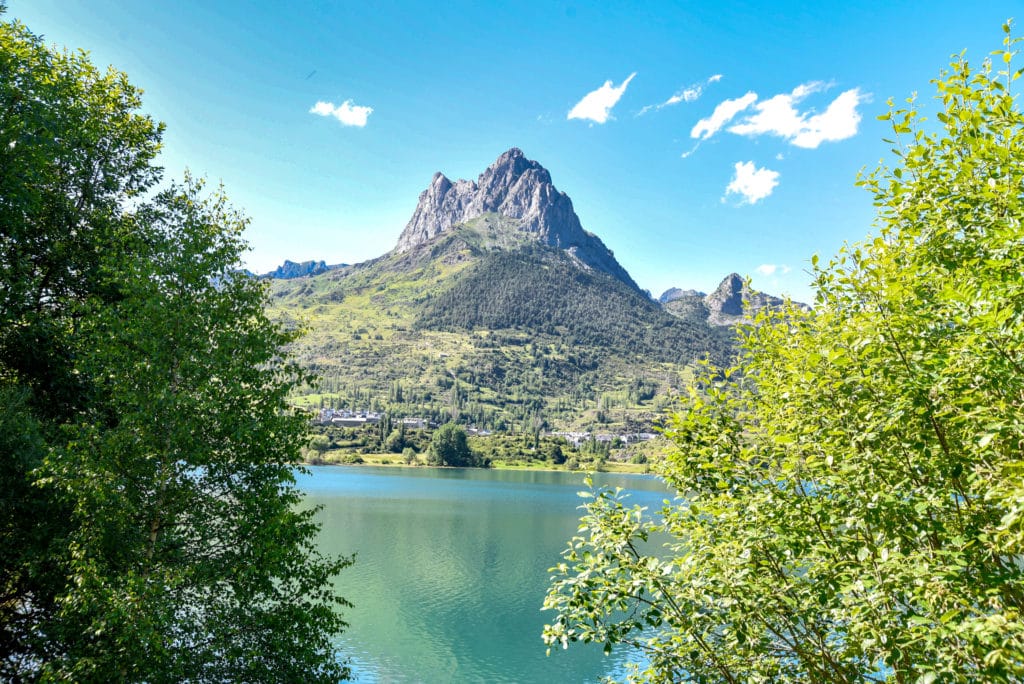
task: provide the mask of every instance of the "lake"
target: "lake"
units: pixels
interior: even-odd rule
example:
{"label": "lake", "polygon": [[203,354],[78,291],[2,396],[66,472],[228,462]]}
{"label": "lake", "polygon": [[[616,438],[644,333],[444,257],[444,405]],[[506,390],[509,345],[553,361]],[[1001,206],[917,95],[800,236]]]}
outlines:
{"label": "lake", "polygon": [[[539,611],[549,582],[548,568],[556,564],[578,525],[580,499],[575,492],[585,488],[582,473],[501,470],[311,466],[310,475],[298,477],[310,504],[321,505],[322,547],[327,554],[356,554],[356,564],[342,572],[335,586],[355,606],[344,614],[350,626],[341,638],[341,648],[360,682],[493,682],[550,683],[595,682],[607,675],[620,675],[630,655],[619,649],[604,657],[600,645],[573,644],[546,657],[540,631],[554,614]],[[661,482],[650,476],[598,473],[594,483],[623,487],[633,493],[632,500],[655,512],[668,495]]]}

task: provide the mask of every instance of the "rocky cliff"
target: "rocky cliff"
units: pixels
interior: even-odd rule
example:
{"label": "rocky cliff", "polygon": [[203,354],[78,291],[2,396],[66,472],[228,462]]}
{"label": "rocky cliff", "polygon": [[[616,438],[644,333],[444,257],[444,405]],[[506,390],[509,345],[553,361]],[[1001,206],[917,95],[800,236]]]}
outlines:
{"label": "rocky cliff", "polygon": [[583,229],[569,197],[556,189],[547,170],[535,161],[527,159],[519,148],[512,148],[504,153],[478,177],[477,181],[459,180],[454,183],[440,172],[435,174],[428,188],[422,192],[412,216],[399,238],[395,251],[402,253],[429,242],[453,227],[480,216],[492,213],[517,220],[515,229],[543,244],[563,250],[585,267],[598,270],[612,275],[635,289],[640,289],[599,238]]}
{"label": "rocky cliff", "polygon": [[263,279],[289,279],[315,275],[331,270],[343,267],[347,264],[328,265],[324,260],[314,261],[293,262],[289,260],[285,260],[283,264],[273,271],[258,276]]}

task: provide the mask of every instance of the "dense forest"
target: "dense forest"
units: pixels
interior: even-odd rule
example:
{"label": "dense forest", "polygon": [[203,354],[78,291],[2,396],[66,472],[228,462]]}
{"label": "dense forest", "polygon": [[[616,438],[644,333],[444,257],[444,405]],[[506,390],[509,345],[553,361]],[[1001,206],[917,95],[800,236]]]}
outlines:
{"label": "dense forest", "polygon": [[686,365],[705,358],[722,365],[733,350],[734,331],[669,315],[647,296],[608,274],[582,269],[562,252],[535,243],[513,251],[497,250],[487,253],[449,288],[429,300],[415,323],[419,328],[442,330],[523,330],[550,336],[570,348],[582,347],[604,356],[638,356],[655,361]]}

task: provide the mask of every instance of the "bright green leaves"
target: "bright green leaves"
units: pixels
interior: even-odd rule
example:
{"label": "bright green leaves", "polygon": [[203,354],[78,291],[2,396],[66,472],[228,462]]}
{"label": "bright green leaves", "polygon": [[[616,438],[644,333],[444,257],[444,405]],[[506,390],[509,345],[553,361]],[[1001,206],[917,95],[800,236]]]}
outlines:
{"label": "bright green leaves", "polygon": [[[710,368],[666,433],[679,448],[666,459],[661,475],[684,499],[646,523],[627,525],[621,500],[600,491],[587,507],[586,535],[572,540],[545,604],[559,614],[544,637],[630,643],[650,660],[638,678],[653,681],[1019,681],[1024,675],[1024,574],[1020,561],[1024,547],[1024,304],[1024,118],[1009,94],[1009,71],[993,73],[990,62],[971,70],[962,54],[937,84],[941,129],[930,133],[914,101],[881,117],[893,126],[898,164],[859,178],[878,206],[877,237],[846,247],[825,266],[814,257],[817,308],[768,314],[741,332],[744,352],[736,369],[719,373]],[[635,547],[639,535],[671,539],[664,550]],[[664,570],[655,579],[649,562]]]}
{"label": "bright green leaves", "polygon": [[[564,555],[565,561],[552,569],[559,581],[546,600],[543,607],[580,616],[575,626],[561,619],[545,628],[544,639],[548,646],[566,648],[571,641],[604,643],[606,652],[611,650],[612,644],[629,642],[641,638],[644,628],[662,623],[664,613],[651,602],[662,599],[672,565],[641,553],[652,527],[641,507],[628,507],[621,492],[603,489],[580,493],[593,501],[587,505],[588,513],[581,521],[580,532],[588,536],[574,537]],[[636,606],[651,606],[645,615],[636,616]],[[632,610],[634,616],[623,619]]]}

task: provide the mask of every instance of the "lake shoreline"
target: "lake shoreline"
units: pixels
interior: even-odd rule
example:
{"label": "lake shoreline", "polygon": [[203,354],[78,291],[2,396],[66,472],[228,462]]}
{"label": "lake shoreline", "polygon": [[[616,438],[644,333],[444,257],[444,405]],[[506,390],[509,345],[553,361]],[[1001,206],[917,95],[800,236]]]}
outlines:
{"label": "lake shoreline", "polygon": [[419,463],[411,463],[400,462],[384,457],[377,459],[364,458],[360,463],[331,461],[302,461],[299,465],[306,466],[376,467],[397,468],[438,468],[448,470],[507,470],[511,471],[584,473],[599,472],[630,474],[645,474],[656,475],[651,469],[644,464],[606,462],[600,470],[580,468],[574,470],[549,464],[536,465],[519,462],[493,461],[489,468],[456,467],[450,466],[436,466]]}

